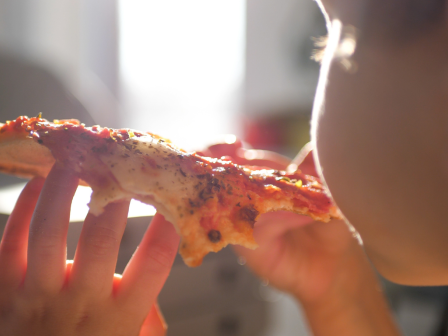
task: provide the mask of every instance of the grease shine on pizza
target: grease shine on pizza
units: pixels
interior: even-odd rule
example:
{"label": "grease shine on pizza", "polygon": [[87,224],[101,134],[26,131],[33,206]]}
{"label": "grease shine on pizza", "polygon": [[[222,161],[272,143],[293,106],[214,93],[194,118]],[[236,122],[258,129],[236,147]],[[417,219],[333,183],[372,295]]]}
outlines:
{"label": "grease shine on pizza", "polygon": [[48,121],[39,117],[33,118],[21,117],[0,125],[0,171],[26,177],[47,175],[53,164],[57,161],[73,170],[93,191],[89,205],[91,214],[100,215],[107,204],[122,199],[135,199],[154,206],[169,221],[174,224],[181,237],[180,253],[188,266],[200,265],[204,256],[211,251],[218,251],[229,244],[237,244],[253,249],[257,246],[252,234],[255,222],[259,214],[272,211],[285,210],[310,216],[316,220],[325,221],[340,217],[336,208],[327,197],[321,184],[317,178],[303,174],[298,170],[294,173],[237,165],[229,161],[199,156],[195,153],[189,153],[175,146],[168,140],[150,133],[126,129],[118,130],[96,126],[86,127],[76,120]]}

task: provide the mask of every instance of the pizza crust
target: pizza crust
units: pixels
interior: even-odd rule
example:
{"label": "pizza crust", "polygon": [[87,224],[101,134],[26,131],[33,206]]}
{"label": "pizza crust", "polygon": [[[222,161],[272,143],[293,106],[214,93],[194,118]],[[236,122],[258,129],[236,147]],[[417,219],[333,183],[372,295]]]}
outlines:
{"label": "pizza crust", "polygon": [[325,221],[341,217],[337,209],[328,198],[322,185],[317,178],[303,174],[299,170],[291,173],[236,165],[232,162],[199,156],[195,153],[188,153],[174,146],[167,140],[153,134],[128,129],[116,130],[96,126],[86,127],[72,120],[51,123],[41,118],[21,117],[0,127],[0,165],[7,172],[24,176],[46,176],[55,161],[69,168],[94,190],[88,207],[93,215],[100,215],[107,204],[115,201],[135,199],[155,206],[176,228],[181,237],[180,253],[188,266],[198,266],[207,253],[216,252],[229,244],[237,244],[253,249],[257,247],[253,234],[254,225],[259,214],[272,211],[285,210],[307,215],[317,220]]}
{"label": "pizza crust", "polygon": [[[31,178],[37,176],[46,177],[55,162],[55,160],[49,149],[30,139],[27,132],[18,132],[16,133],[4,132],[0,134],[0,172],[26,178]],[[4,124],[0,124],[0,130]]]}

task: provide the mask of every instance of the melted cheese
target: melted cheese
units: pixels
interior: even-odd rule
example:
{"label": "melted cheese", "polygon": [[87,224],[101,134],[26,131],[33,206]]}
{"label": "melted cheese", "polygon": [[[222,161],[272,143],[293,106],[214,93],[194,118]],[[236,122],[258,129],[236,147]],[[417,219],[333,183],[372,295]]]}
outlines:
{"label": "melted cheese", "polygon": [[83,180],[91,186],[93,191],[89,211],[95,215],[101,214],[106,205],[114,201],[133,198],[155,206],[177,229],[182,238],[180,251],[187,265],[198,266],[207,252],[220,250],[228,244],[239,244],[251,249],[257,247],[252,232],[257,216],[267,211],[286,210],[308,215],[318,220],[327,221],[334,217],[340,217],[317,179],[303,174],[299,171],[293,173],[239,166],[228,161],[202,157],[193,153],[186,153],[158,136],[131,130],[115,130],[96,126],[90,127],[71,121],[62,121],[50,124],[46,119],[21,117],[0,128],[0,150],[2,133],[19,134],[19,139],[9,151],[20,158],[10,155],[14,164],[24,156],[24,148],[44,148],[45,160],[41,168],[48,173],[55,159],[73,170]]}

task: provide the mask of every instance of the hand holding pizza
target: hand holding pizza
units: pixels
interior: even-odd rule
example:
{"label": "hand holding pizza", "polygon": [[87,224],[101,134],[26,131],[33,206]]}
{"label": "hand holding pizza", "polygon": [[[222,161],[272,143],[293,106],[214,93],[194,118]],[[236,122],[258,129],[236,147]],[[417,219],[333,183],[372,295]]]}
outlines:
{"label": "hand holding pizza", "polygon": [[[255,225],[254,236],[260,248],[253,250],[238,246],[233,246],[237,253],[245,258],[249,267],[258,275],[274,286],[295,296],[302,304],[315,335],[339,334],[350,335],[399,335],[393,323],[375,275],[360,245],[343,220],[334,220],[327,223],[317,222],[308,217],[288,212],[272,212],[261,215]],[[247,150],[241,149],[241,142],[225,146],[223,144],[211,146],[207,151],[208,155],[218,157],[226,155],[239,157],[233,160],[243,161]],[[253,151],[249,157],[258,158],[256,163],[266,166],[273,166],[279,169],[285,169],[285,160],[273,152],[265,152],[258,156]],[[294,162],[305,174],[316,175],[311,149],[308,144],[298,156],[298,162]],[[255,161],[247,160],[241,164],[254,165]]]}
{"label": "hand holding pizza", "polygon": [[78,184],[78,179],[56,165],[45,180],[37,178],[28,183],[21,195],[7,223],[0,246],[0,330],[9,335],[165,335],[166,328],[156,306],[156,298],[168,274],[175,256],[179,239],[173,227],[159,215],[154,218],[138,249],[129,263],[122,277],[114,274],[120,242],[125,228],[129,202],[117,202],[108,205],[105,212],[97,217],[89,214],[85,221],[73,263],[66,262],[66,239],[71,201]]}

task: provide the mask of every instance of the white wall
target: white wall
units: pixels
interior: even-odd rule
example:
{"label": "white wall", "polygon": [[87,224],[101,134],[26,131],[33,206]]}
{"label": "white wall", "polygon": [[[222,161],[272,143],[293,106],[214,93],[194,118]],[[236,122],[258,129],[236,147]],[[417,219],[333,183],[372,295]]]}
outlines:
{"label": "white wall", "polygon": [[117,55],[118,51],[117,42],[117,23],[116,2],[112,0],[7,0],[0,0],[0,52],[7,53],[30,62],[47,70],[60,79],[65,85],[83,104],[91,114],[95,121],[101,124],[114,127],[118,126],[117,121],[118,104],[117,99]]}
{"label": "white wall", "polygon": [[248,113],[255,114],[271,113],[280,110],[285,110],[298,107],[306,109],[311,107],[318,76],[318,66],[310,58],[313,47],[311,38],[326,34],[322,16],[315,2],[310,0],[247,0],[247,36],[246,59],[245,92],[245,109]]}

